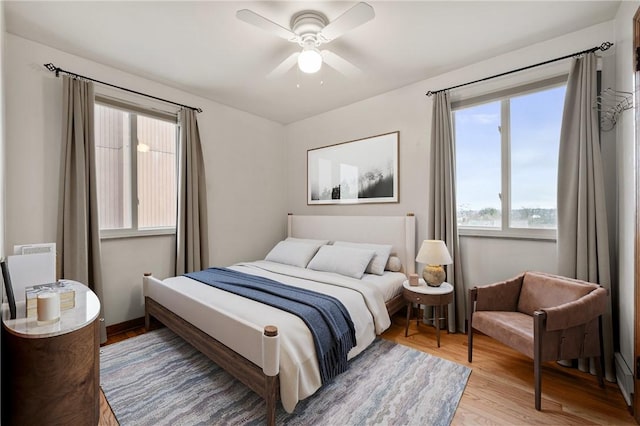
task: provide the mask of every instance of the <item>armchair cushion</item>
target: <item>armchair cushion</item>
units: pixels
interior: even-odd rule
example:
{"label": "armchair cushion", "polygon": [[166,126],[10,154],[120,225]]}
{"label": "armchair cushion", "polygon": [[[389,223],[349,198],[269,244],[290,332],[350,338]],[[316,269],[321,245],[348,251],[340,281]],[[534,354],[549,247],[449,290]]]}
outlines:
{"label": "armchair cushion", "polygon": [[514,278],[489,285],[481,287],[477,287],[477,298],[476,311],[516,311],[520,294],[524,273]]}
{"label": "armchair cushion", "polygon": [[607,294],[607,290],[603,288],[597,288],[577,300],[552,307],[541,309],[547,314],[546,327],[547,331],[566,329],[582,324],[585,324],[603,314],[606,310]]}
{"label": "armchair cushion", "polygon": [[537,272],[526,272],[523,277],[519,300],[517,306],[518,311],[532,316],[535,311],[560,305],[577,300],[598,288],[598,285],[582,281],[554,275]]}
{"label": "armchair cushion", "polygon": [[477,330],[532,358],[533,358],[533,321],[531,316],[518,312],[494,311],[475,311],[473,318],[473,327]]}

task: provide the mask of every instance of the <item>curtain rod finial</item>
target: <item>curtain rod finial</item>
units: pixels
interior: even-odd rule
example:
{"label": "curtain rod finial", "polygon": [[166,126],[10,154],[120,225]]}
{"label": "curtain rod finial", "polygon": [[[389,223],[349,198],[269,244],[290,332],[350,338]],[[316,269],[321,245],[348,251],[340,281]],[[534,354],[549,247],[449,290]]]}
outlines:
{"label": "curtain rod finial", "polygon": [[51,72],[55,72],[57,78],[58,76],[59,78],[59,73],[60,69],[51,63],[46,63],[48,64],[44,64],[45,68],[49,71]]}
{"label": "curtain rod finial", "polygon": [[606,41],[608,42],[603,42],[600,46],[600,50],[603,51],[605,51],[612,47],[614,44],[610,42]]}
{"label": "curtain rod finial", "polygon": [[434,93],[435,92],[429,91],[426,93],[426,96],[431,97]]}

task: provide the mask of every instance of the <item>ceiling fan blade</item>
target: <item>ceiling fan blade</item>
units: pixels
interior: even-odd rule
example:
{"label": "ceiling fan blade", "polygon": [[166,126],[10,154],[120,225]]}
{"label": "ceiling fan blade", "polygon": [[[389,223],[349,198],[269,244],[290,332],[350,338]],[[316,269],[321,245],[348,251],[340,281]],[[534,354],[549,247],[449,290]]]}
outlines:
{"label": "ceiling fan blade", "polygon": [[294,52],[288,57],[284,60],[273,70],[266,76],[269,79],[280,77],[287,73],[291,68],[297,64],[297,60],[300,52]]}
{"label": "ceiling fan blade", "polygon": [[361,75],[362,71],[357,67],[346,60],[340,56],[328,50],[322,50],[321,54],[325,63],[339,72],[349,77],[355,77]]}
{"label": "ceiling fan blade", "polygon": [[320,33],[327,42],[335,39],[347,32],[367,22],[375,17],[375,13],[373,7],[366,3],[361,2],[345,12],[322,29]]}
{"label": "ceiling fan blade", "polygon": [[297,41],[298,36],[290,30],[283,27],[276,23],[271,21],[252,11],[247,9],[237,10],[236,15],[237,19],[245,22],[292,42]]}

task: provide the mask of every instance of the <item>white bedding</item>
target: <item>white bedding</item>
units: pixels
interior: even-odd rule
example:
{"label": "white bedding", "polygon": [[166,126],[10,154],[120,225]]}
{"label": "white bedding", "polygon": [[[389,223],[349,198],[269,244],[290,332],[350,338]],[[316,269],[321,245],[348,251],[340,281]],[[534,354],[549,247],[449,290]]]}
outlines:
{"label": "white bedding", "polygon": [[[209,286],[186,277],[174,277],[161,281],[145,281],[144,293],[260,367],[261,363],[261,332],[265,325],[277,325],[280,337],[280,387],[282,404],[287,412],[292,412],[298,402],[314,393],[322,385],[312,336],[304,322],[296,316],[269,306]],[[406,276],[398,273],[391,278],[365,275],[363,280],[266,261],[258,261],[234,265],[230,269],[270,278],[286,284],[310,289],[333,296],[339,299],[349,312],[355,327],[357,345],[348,354],[349,360],[360,353],[381,333],[389,327],[391,323],[385,304],[385,294],[401,277],[400,288]]]}
{"label": "white bedding", "polygon": [[364,274],[361,280],[364,284],[375,286],[383,295],[385,302],[389,301],[398,295],[402,293],[403,283],[408,278],[404,273],[385,271],[383,275],[368,274]]}

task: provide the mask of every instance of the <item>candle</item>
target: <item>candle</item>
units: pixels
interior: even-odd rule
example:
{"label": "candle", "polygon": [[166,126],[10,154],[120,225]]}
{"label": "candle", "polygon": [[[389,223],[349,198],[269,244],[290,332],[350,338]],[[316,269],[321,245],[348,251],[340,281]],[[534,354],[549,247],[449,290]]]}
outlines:
{"label": "candle", "polygon": [[55,292],[44,292],[37,295],[37,320],[40,322],[52,322],[58,320],[60,317],[60,302],[59,293]]}
{"label": "candle", "polygon": [[413,273],[411,274],[409,274],[409,284],[412,286],[418,286],[419,284],[419,278],[417,274]]}

